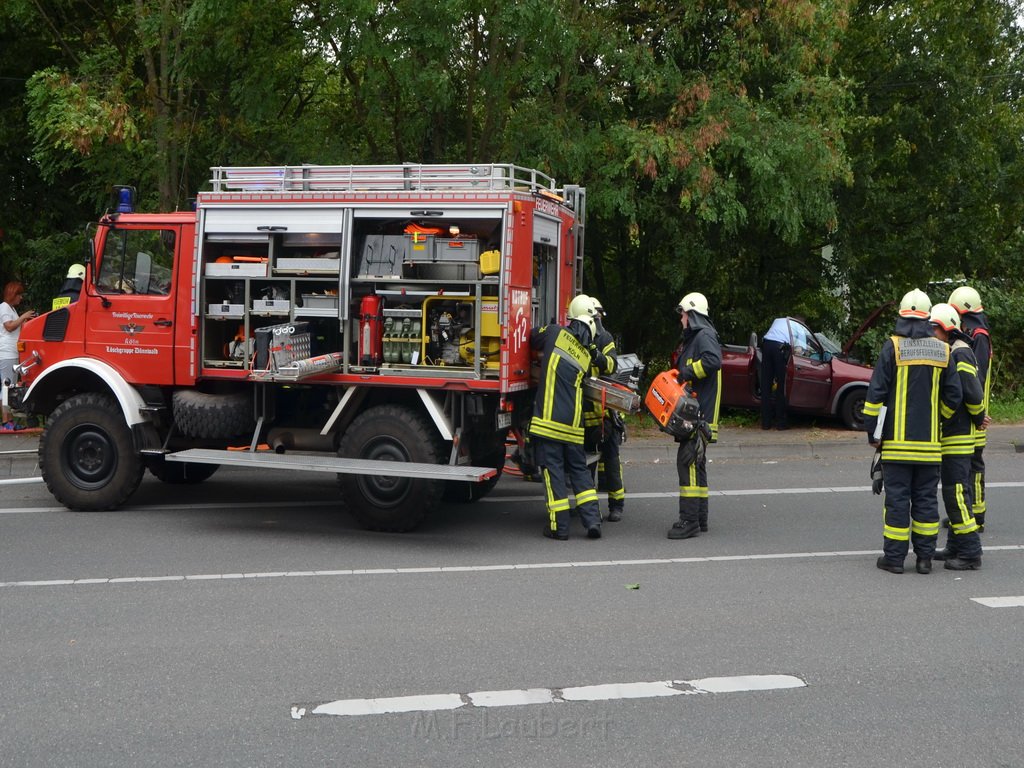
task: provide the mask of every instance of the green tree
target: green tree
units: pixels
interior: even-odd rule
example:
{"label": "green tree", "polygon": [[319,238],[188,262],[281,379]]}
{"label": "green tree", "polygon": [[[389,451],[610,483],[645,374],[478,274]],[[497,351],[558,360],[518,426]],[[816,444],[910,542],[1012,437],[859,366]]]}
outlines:
{"label": "green tree", "polygon": [[[835,238],[837,262],[848,286],[854,320],[872,307],[936,280],[984,281],[993,277],[1022,274],[1021,222],[1024,217],[1024,117],[1020,102],[1024,77],[1021,55],[1020,3],[1003,0],[980,0],[967,4],[950,0],[858,2],[838,60],[844,74],[856,82],[857,117],[849,122],[846,138],[853,166],[854,185],[839,189],[839,227]],[[934,288],[932,301],[945,300],[950,286]],[[996,320],[996,350],[1003,343]]]}

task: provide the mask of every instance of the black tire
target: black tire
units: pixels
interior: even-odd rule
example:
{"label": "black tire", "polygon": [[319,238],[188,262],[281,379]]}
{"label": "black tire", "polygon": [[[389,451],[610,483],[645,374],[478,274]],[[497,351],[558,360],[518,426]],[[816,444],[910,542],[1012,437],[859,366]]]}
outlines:
{"label": "black tire", "polygon": [[840,404],[839,413],[842,420],[849,429],[860,431],[864,429],[864,406],[866,398],[866,388],[861,387],[846,394]]}
{"label": "black tire", "polygon": [[492,477],[479,483],[460,481],[446,481],[442,501],[454,503],[470,503],[478,501],[487,495],[497,484],[503,472],[506,454],[504,444],[500,448],[485,458],[473,461],[474,466],[487,466],[497,468],[497,473]]}
{"label": "black tire", "polygon": [[[372,530],[399,532],[412,530],[440,504],[445,481],[402,477],[338,474],[338,481],[341,492],[342,507],[351,513],[363,527]],[[382,405],[370,409],[357,416],[342,436],[338,450],[338,457],[440,464],[444,455],[442,442],[433,425],[420,413],[408,407],[395,405]]]}
{"label": "black tire", "polygon": [[71,397],[56,408],[50,416],[41,437],[39,447],[39,464],[45,484],[57,501],[74,510],[91,511],[114,509],[130,497],[140,484],[144,470],[143,460],[134,448],[131,431],[125,421],[120,407],[112,397],[97,393],[85,393]]}
{"label": "black tire", "polygon": [[206,439],[222,439],[251,434],[255,426],[252,397],[250,391],[220,394],[213,394],[190,390],[178,390],[173,393],[172,400],[174,422],[180,432],[190,437]]}
{"label": "black tire", "polygon": [[175,485],[193,485],[201,483],[209,478],[219,469],[220,465],[214,464],[203,464],[166,461],[163,456],[147,458],[145,463],[151,474],[164,483]]}

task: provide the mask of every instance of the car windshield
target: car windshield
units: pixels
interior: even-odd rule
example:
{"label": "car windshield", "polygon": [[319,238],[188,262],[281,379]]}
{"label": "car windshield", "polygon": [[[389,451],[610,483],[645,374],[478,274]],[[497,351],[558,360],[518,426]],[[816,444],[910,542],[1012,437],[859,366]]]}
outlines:
{"label": "car windshield", "polygon": [[820,332],[815,332],[814,335],[825,351],[832,353],[834,355],[842,355],[842,348],[834,341]]}

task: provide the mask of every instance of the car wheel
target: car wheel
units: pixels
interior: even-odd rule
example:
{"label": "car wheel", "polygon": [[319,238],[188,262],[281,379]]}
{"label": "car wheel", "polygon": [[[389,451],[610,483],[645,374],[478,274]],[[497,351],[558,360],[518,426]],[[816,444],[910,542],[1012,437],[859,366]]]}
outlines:
{"label": "car wheel", "polygon": [[852,430],[864,430],[864,408],[866,397],[866,389],[862,388],[858,388],[844,396],[839,409],[840,416],[845,425]]}

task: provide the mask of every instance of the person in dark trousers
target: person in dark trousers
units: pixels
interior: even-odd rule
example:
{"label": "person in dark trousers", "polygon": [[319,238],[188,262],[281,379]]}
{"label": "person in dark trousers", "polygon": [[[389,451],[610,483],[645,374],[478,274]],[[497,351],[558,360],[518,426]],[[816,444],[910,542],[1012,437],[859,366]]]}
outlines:
{"label": "person in dark trousers", "polygon": [[788,429],[787,416],[786,380],[787,365],[791,352],[791,344],[788,317],[776,318],[762,339],[762,355],[760,373],[762,429],[769,430],[775,427],[781,430]]}
{"label": "person in dark trousers", "polygon": [[[984,410],[988,412],[991,387],[991,363],[993,355],[988,320],[978,291],[969,286],[961,286],[951,293],[948,303],[956,309],[961,318],[961,329],[968,337],[978,365],[978,377],[984,393]],[[985,465],[983,455],[987,440],[987,431],[980,429],[974,429],[975,445],[971,467],[971,483],[973,495],[973,512],[979,527],[979,532],[984,532],[986,523],[987,503],[985,488]]]}
{"label": "person in dark trousers", "polygon": [[701,424],[688,439],[677,438],[677,472],[679,480],[679,519],[669,530],[668,539],[688,539],[708,530],[708,484],[705,450],[706,442],[717,442],[721,381],[721,347],[716,329],[710,319],[708,301],[703,294],[693,292],[684,296],[676,307],[683,330],[682,341],[673,356],[672,365],[678,372],[677,379],[679,383],[687,383],[695,391],[702,417]]}
{"label": "person in dark trousers", "polygon": [[984,407],[984,393],[977,375],[977,363],[966,336],[960,331],[960,315],[950,304],[940,303],[931,307],[930,318],[936,337],[948,343],[951,351],[949,366],[955,370],[963,391],[963,400],[952,416],[941,424],[941,471],[942,495],[950,526],[945,549],[935,553],[935,559],[945,561],[944,567],[949,570],[978,570],[981,566],[982,547],[977,524],[972,509],[972,492],[970,477],[976,429],[984,430],[987,425],[987,418]]}
{"label": "person in dark trousers", "polygon": [[[621,467],[620,450],[625,431],[624,423],[615,411],[603,407],[597,401],[588,401],[585,405],[585,426],[589,441],[600,454],[596,470],[598,489],[603,485],[607,492],[608,510],[607,521],[612,522],[620,521],[624,512],[625,492]],[[587,301],[579,307],[584,311],[591,311],[596,327],[595,344],[606,360],[603,368],[593,367],[589,373],[595,377],[612,375],[617,369],[615,339],[602,323],[606,313],[601,302],[597,298],[580,295]]]}
{"label": "person in dark trousers", "polygon": [[570,507],[568,488],[572,487],[576,500],[576,507],[589,539],[601,538],[601,517],[597,493],[585,458],[582,407],[582,381],[592,366],[602,367],[606,363],[593,341],[596,328],[592,317],[588,312],[571,319],[566,327],[552,324],[531,331],[531,347],[540,352],[541,371],[529,431],[535,462],[541,469],[546,495],[546,505],[549,521],[543,532],[546,537],[558,540],[568,540]]}
{"label": "person in dark trousers", "polygon": [[883,553],[876,562],[877,568],[896,574],[902,573],[911,542],[916,556],[916,571],[922,574],[930,573],[939,526],[937,491],[940,476],[941,456],[939,429],[940,419],[949,419],[962,402],[962,389],[955,371],[948,366],[950,354],[949,345],[933,336],[929,321],[930,299],[922,291],[915,289],[903,296],[893,335],[884,342],[870,381],[864,407],[865,425],[870,445],[880,447],[884,488]]}

